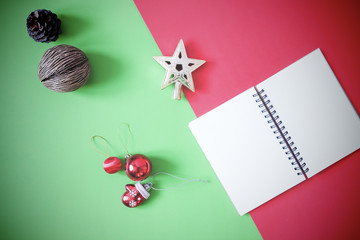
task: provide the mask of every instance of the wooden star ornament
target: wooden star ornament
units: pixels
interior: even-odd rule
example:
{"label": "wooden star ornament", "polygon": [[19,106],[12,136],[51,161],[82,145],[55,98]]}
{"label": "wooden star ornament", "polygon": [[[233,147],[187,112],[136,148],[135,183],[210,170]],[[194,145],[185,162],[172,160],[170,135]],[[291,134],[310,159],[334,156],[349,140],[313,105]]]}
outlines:
{"label": "wooden star ornament", "polygon": [[174,94],[173,95],[173,99],[181,100],[181,88],[183,85],[195,93],[195,90],[191,72],[195,70],[206,62],[202,60],[188,58],[186,52],[184,44],[182,38],[179,42],[177,47],[172,57],[162,56],[155,56],[153,57],[160,65],[166,69],[165,79],[164,80],[161,89],[163,89],[172,84],[175,84]]}

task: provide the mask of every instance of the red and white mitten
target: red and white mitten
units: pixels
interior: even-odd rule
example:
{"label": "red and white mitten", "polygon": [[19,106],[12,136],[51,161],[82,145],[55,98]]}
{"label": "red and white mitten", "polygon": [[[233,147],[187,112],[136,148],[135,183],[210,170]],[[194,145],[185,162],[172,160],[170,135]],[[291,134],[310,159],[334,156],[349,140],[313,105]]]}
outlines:
{"label": "red and white mitten", "polygon": [[126,192],[123,194],[122,199],[123,204],[128,207],[133,208],[138,206],[143,203],[145,199],[149,198],[150,194],[148,191],[150,190],[150,185],[146,184],[143,185],[139,182],[134,185],[132,184],[128,184],[125,186]]}

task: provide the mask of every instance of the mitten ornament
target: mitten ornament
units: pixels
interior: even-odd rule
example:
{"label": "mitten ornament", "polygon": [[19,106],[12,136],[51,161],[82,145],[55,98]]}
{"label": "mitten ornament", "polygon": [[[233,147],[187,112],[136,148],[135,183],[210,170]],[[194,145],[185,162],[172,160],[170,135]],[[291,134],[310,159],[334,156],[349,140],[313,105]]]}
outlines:
{"label": "mitten ornament", "polygon": [[48,10],[44,9],[40,10],[33,11],[27,18],[27,29],[29,36],[33,38],[36,42],[44,42],[48,43],[52,41],[56,41],[61,31],[60,24],[61,26],[61,20],[57,18],[57,15]]}
{"label": "mitten ornament", "polygon": [[[150,178],[148,183],[144,184],[143,184],[139,182],[134,185],[132,184],[127,184],[125,187],[126,191],[122,196],[122,201],[124,205],[130,208],[132,208],[136,207],[140,205],[147,199],[150,197],[150,192],[149,194],[150,189],[159,190],[167,190],[174,189],[191,182],[198,181],[203,182],[207,182],[206,180],[196,179],[190,179],[178,177],[168,173],[164,172],[159,172],[154,174],[153,174]],[[151,181],[152,178],[159,174],[164,174],[187,182],[185,182],[179,185],[173,187],[162,189],[157,188],[153,187],[153,183]]]}
{"label": "mitten ornament", "polygon": [[123,194],[122,199],[123,204],[128,207],[133,208],[138,206],[143,203],[145,199],[148,199],[150,195],[149,191],[151,187],[147,184],[143,185],[139,182],[134,185],[132,184],[128,184],[125,186],[126,192]]}

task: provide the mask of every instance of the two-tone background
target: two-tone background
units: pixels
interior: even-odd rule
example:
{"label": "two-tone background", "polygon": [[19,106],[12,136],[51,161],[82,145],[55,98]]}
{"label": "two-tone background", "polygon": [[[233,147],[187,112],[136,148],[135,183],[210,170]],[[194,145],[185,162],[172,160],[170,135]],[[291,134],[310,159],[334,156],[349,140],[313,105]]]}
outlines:
{"label": "two-tone background", "polygon": [[[360,4],[356,1],[196,1],[136,0],[68,1],[20,0],[6,1],[0,3],[1,36],[0,40],[1,100],[0,143],[0,239],[269,239],[353,239],[358,237],[360,206],[359,181],[360,155],[358,151],[309,180],[244,216],[239,216],[225,192],[187,126],[190,121],[272,75],[319,46],[357,111],[360,111],[359,85],[360,27]],[[170,191],[152,191],[149,199],[140,207],[133,209],[126,208],[121,202],[124,186],[131,182],[122,171],[113,175],[106,174],[102,168],[104,157],[90,148],[90,137],[97,134],[107,138],[111,155],[123,157],[124,153],[120,138],[122,121],[130,124],[133,136],[129,141],[129,152],[146,154],[153,162],[153,172],[165,171],[182,177],[208,179],[209,183],[193,183]],[[43,53],[49,48],[59,44],[68,44],[79,48],[87,54],[92,68],[90,79],[85,86],[72,93],[55,93],[43,87],[37,77],[37,65]],[[160,91],[165,70],[151,58],[157,55],[172,55],[180,38],[183,39],[189,57],[207,60],[206,64],[193,73],[196,92],[185,91],[185,97],[180,101],[172,100],[172,86]],[[26,33],[26,18],[31,11],[44,8],[53,11],[62,21],[63,33],[56,42],[47,44],[34,42]],[[162,188],[178,185],[178,180],[158,175],[153,183]]]}

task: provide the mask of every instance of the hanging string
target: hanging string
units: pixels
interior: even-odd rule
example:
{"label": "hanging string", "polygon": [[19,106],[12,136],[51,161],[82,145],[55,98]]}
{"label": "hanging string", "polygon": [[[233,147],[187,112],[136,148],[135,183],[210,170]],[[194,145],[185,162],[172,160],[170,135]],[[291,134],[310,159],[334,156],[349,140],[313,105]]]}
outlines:
{"label": "hanging string", "polygon": [[[207,180],[197,179],[190,179],[179,177],[176,176],[165,172],[158,172],[150,176],[148,184],[149,185],[151,189],[158,190],[170,190],[175,189],[181,187],[186,184],[193,182],[204,182],[208,183],[208,181]],[[156,188],[153,187],[153,183],[151,181],[154,176],[161,174],[167,175],[180,180],[187,181],[183,183],[175,186],[174,187],[166,188],[162,189]]]}
{"label": "hanging string", "polygon": [[[111,157],[110,156],[107,146],[106,140],[102,137],[98,135],[94,135],[96,136],[92,136],[90,139],[90,144],[93,149],[97,152],[107,157]],[[92,142],[96,140],[93,139],[97,138],[97,137],[103,140],[104,144],[105,144],[106,154],[98,150],[93,146]]]}
{"label": "hanging string", "polygon": [[119,134],[120,140],[122,145],[125,150],[125,155],[130,155],[129,151],[128,150],[128,144],[130,136],[132,135],[129,124],[127,123],[122,123],[122,125],[126,125],[128,130],[128,134],[127,135],[125,143],[122,137],[120,131],[120,127],[119,130]]}

